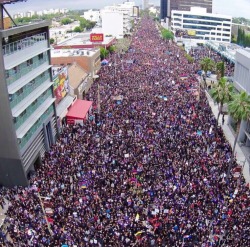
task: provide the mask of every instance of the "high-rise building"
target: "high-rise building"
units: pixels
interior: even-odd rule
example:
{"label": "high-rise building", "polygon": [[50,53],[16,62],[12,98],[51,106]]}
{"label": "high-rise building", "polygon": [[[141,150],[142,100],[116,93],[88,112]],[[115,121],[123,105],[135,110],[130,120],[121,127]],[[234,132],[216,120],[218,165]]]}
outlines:
{"label": "high-rise building", "polygon": [[170,11],[175,10],[186,11],[190,11],[191,9],[189,8],[194,7],[198,7],[205,8],[207,9],[207,13],[212,13],[212,4],[213,0],[191,0],[193,1],[187,0],[171,0],[170,9]]}
{"label": "high-rise building", "polygon": [[160,9],[160,19],[170,18],[171,14],[170,9],[170,1],[172,0],[161,0]]}
{"label": "high-rise building", "polygon": [[207,9],[207,13],[212,13],[212,6],[213,0],[191,0],[193,1],[187,0],[161,0],[160,11],[160,17],[161,19],[170,18],[171,16],[171,11],[174,10],[186,11],[190,11],[191,7],[200,7],[205,8]]}
{"label": "high-rise building", "polygon": [[149,7],[149,0],[143,0],[143,6],[144,10],[148,9]]}
{"label": "high-rise building", "polygon": [[55,99],[53,95],[53,85],[50,61],[49,27],[51,23],[49,20],[22,26],[18,26],[4,30],[0,30],[0,106],[0,117],[1,121],[0,128],[0,184],[10,187],[16,185],[20,185],[24,186],[28,185],[28,175],[41,164],[41,159],[45,152],[49,150],[51,145],[55,144],[57,129],[57,123],[55,105]]}

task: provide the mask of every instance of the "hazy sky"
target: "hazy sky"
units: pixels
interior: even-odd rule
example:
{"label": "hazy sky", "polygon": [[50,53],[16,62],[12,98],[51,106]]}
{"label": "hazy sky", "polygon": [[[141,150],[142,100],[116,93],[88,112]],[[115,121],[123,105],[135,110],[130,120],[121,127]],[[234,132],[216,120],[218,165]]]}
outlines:
{"label": "hazy sky", "polygon": [[[29,10],[42,10],[48,8],[59,8],[80,9],[101,8],[105,6],[118,3],[121,3],[125,0],[27,0],[27,2],[10,5],[6,5],[6,7],[11,13],[22,12]],[[213,12],[216,13],[231,15],[234,17],[238,17],[241,16],[250,19],[250,0],[214,0]],[[148,0],[156,5],[160,5],[160,0]],[[143,1],[141,0],[133,0],[137,5],[141,5]]]}

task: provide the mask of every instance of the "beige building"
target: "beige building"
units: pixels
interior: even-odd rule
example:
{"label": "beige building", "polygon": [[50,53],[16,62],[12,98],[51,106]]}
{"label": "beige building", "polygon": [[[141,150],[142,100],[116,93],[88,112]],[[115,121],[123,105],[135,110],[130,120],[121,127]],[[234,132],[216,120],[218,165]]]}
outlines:
{"label": "beige building", "polygon": [[92,77],[98,72],[101,67],[100,54],[100,49],[98,48],[92,48],[90,49],[57,49],[51,50],[51,61],[52,65],[70,65],[74,63],[76,63],[87,73]]}
{"label": "beige building", "polygon": [[77,99],[84,99],[86,94],[91,86],[93,81],[90,75],[79,65],[76,63],[74,63],[68,67],[69,88],[69,90],[70,95],[76,95],[77,97]]}

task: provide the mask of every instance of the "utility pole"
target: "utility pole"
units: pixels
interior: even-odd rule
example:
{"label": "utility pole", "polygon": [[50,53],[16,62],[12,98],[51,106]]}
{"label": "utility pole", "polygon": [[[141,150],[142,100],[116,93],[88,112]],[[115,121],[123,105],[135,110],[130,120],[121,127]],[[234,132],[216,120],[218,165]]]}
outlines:
{"label": "utility pole", "polygon": [[39,191],[38,193],[38,197],[40,202],[40,204],[42,208],[43,214],[46,221],[46,222],[50,235],[53,236],[52,230],[51,229],[50,224],[47,217],[44,207],[42,200],[42,196],[41,198]]}

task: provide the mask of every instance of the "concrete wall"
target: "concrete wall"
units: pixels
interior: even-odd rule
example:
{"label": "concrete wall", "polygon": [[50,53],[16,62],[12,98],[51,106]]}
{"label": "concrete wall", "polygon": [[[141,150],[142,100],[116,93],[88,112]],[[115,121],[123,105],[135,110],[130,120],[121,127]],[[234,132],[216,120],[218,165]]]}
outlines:
{"label": "concrete wall", "polygon": [[[28,182],[26,178],[24,170],[22,164],[14,126],[10,109],[10,106],[8,92],[6,84],[5,75],[4,63],[3,58],[2,49],[0,51],[0,111],[0,148],[0,184],[8,187],[14,184],[26,186]],[[0,40],[0,46],[2,47],[2,40]]]}

